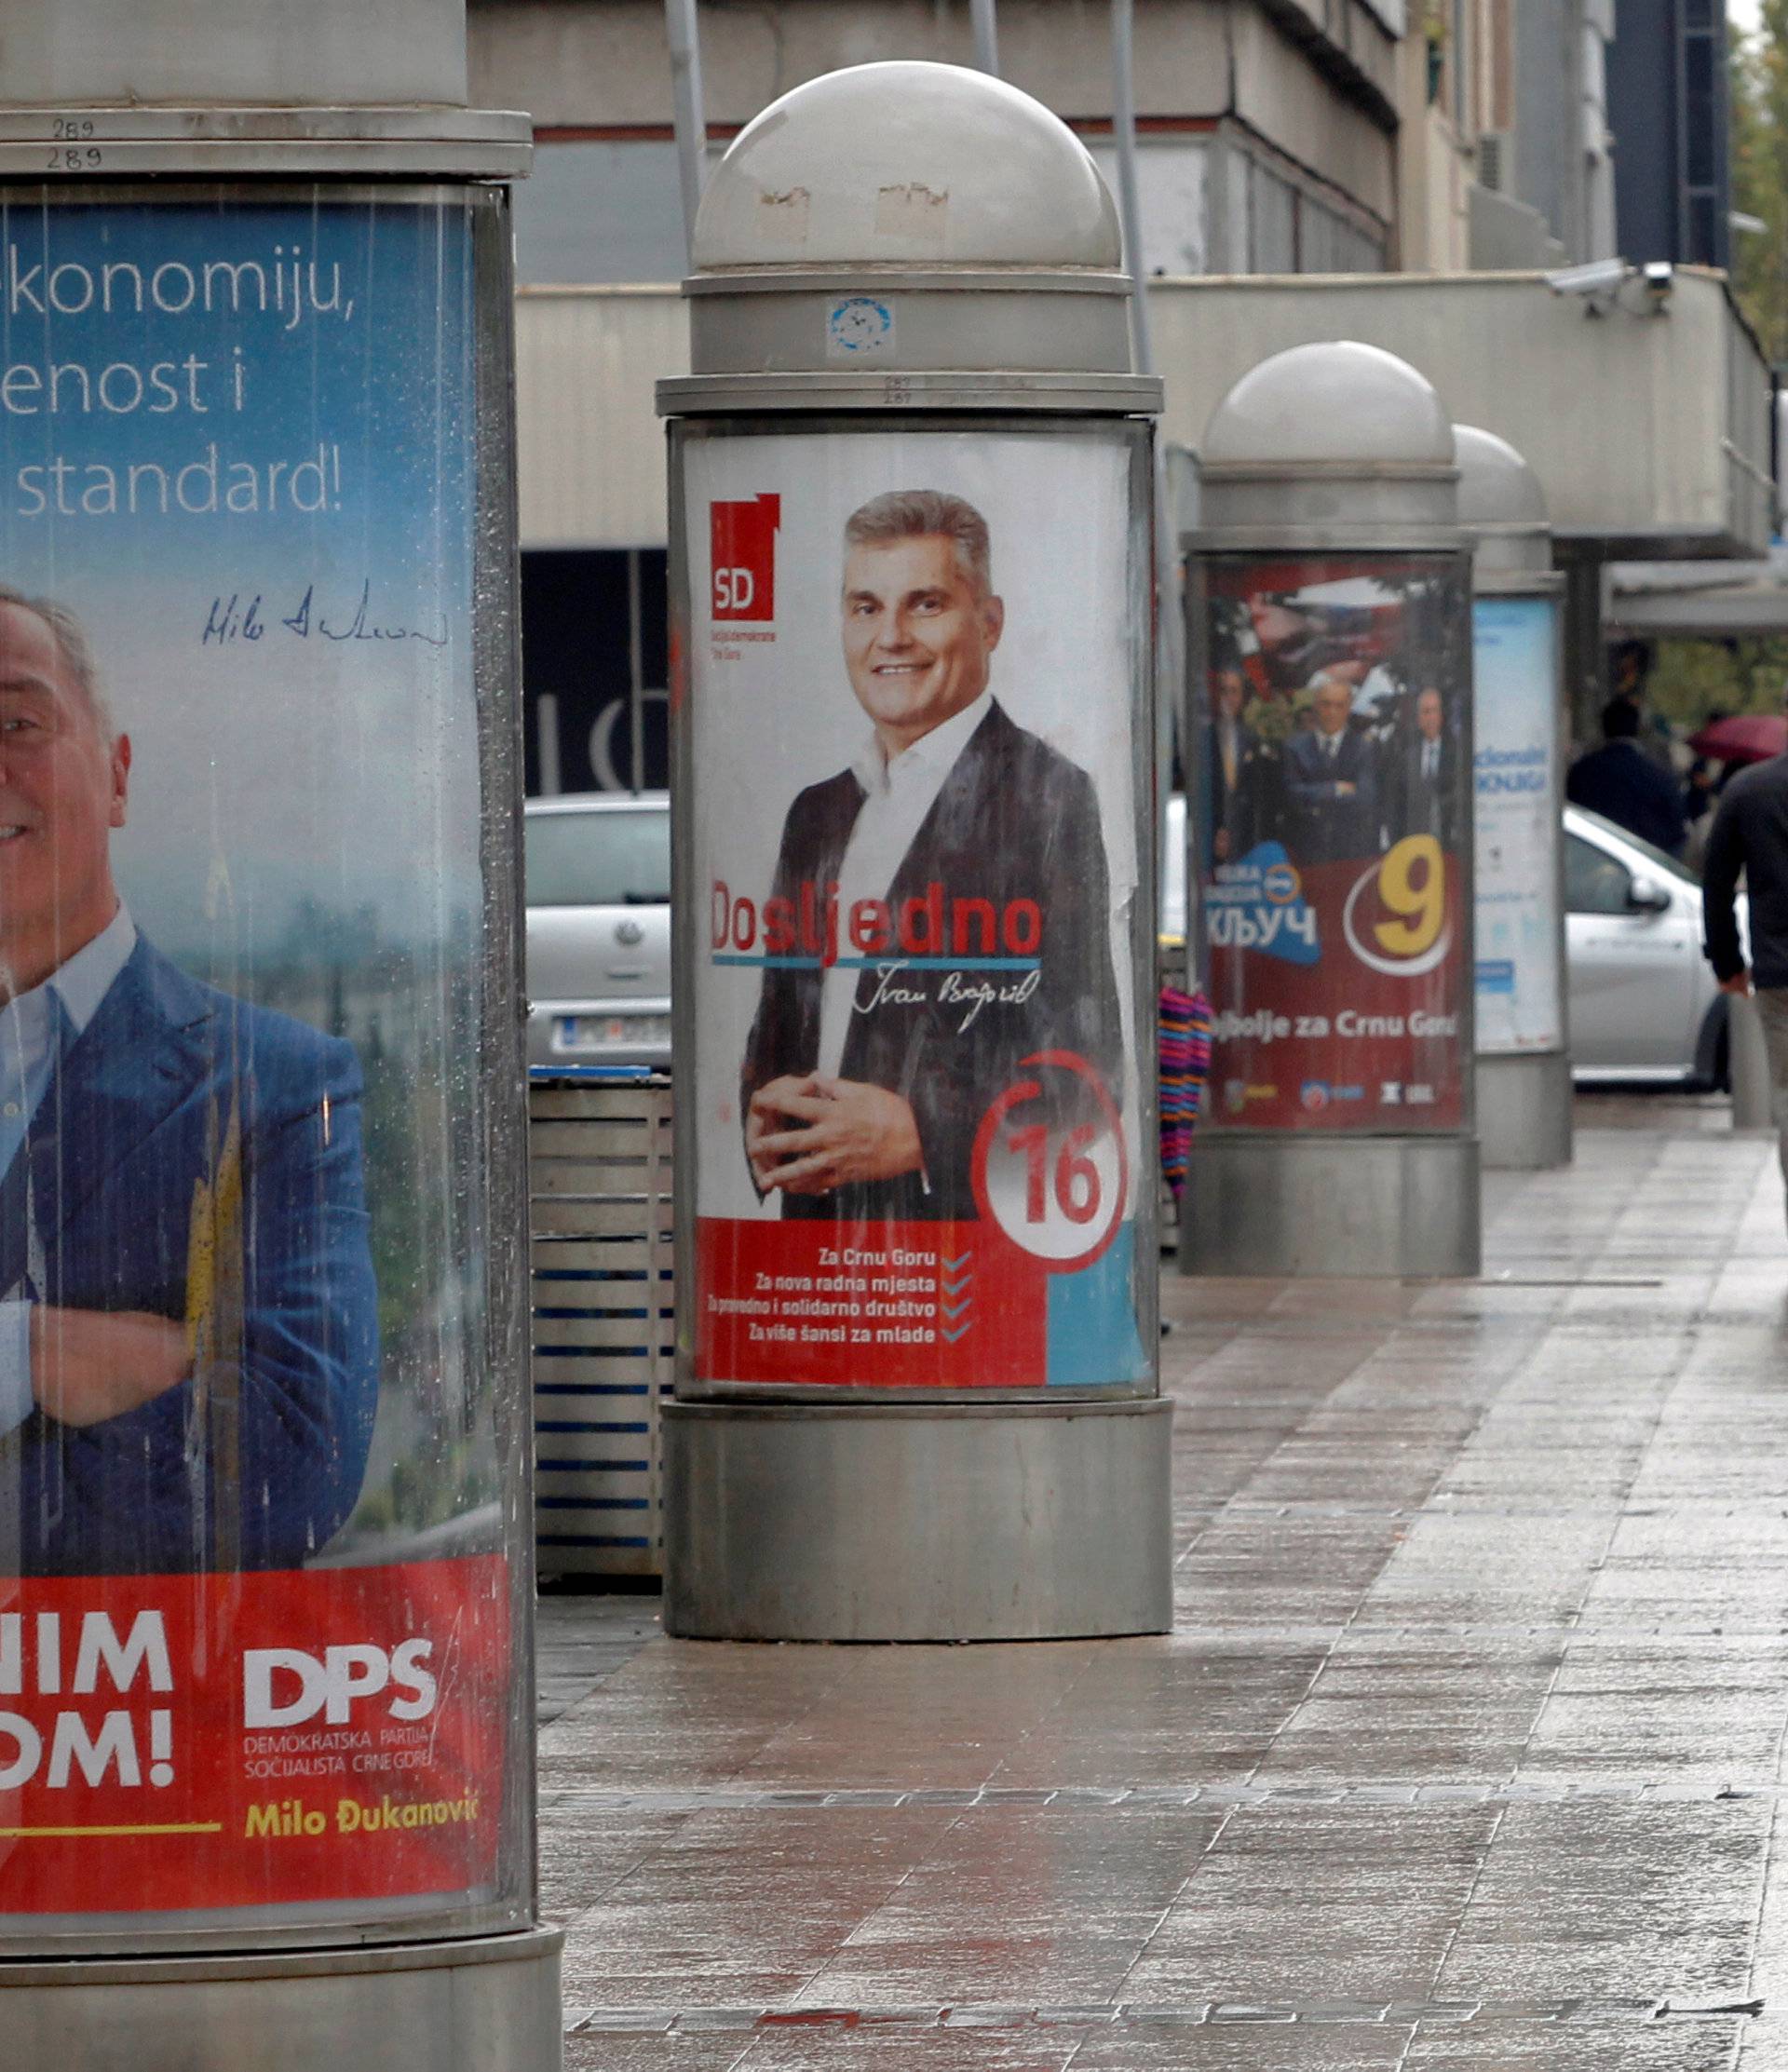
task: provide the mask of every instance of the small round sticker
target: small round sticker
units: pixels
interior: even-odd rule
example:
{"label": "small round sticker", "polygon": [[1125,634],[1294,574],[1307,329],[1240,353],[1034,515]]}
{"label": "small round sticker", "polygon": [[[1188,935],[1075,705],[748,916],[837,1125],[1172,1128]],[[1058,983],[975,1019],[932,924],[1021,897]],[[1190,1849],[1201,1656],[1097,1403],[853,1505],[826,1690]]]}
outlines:
{"label": "small round sticker", "polygon": [[891,345],[894,327],[892,311],[886,303],[869,296],[851,296],[833,305],[827,318],[827,345],[829,354],[835,357],[857,357],[885,349]]}

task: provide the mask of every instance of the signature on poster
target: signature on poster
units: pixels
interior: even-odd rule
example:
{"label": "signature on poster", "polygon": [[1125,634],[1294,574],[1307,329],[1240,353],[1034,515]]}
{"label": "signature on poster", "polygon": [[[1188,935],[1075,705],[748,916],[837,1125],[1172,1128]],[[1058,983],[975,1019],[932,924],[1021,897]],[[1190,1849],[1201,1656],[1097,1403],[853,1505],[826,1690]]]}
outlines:
{"label": "signature on poster", "polygon": [[371,578],[366,578],[347,617],[323,608],[317,600],[315,584],[307,585],[291,610],[283,613],[258,592],[245,602],[240,592],[213,596],[200,637],[201,646],[259,642],[278,627],[298,639],[317,638],[335,642],[400,642],[414,640],[437,648],[447,646],[450,638],[444,614],[438,632],[397,623],[381,625],[372,615]]}

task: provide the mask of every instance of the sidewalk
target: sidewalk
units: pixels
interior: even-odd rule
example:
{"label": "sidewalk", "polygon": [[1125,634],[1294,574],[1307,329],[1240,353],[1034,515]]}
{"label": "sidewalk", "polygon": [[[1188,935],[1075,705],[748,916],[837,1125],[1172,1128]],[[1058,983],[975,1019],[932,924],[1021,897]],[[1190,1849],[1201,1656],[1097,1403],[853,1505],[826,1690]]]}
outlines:
{"label": "sidewalk", "polygon": [[1177,1398],[1177,1630],[1159,1640],[968,1648],[746,1648],[646,1639],[649,1600],[549,1599],[543,1617],[542,1865],[546,1909],[565,1926],[566,2064],[613,2072],[752,2071],[1139,2072],[1188,2065],[1247,2072],[1375,2072],[1400,2067],[1767,2072],[1788,2064],[1788,1877],[1781,1867],[1788,1651],[1788,1248],[1772,1141],[1730,1135],[1717,1104],[1580,1101],[1578,1164],[1570,1173],[1490,1182],[1484,1279],[1436,1285],[1165,1281],[1166,1380]]}

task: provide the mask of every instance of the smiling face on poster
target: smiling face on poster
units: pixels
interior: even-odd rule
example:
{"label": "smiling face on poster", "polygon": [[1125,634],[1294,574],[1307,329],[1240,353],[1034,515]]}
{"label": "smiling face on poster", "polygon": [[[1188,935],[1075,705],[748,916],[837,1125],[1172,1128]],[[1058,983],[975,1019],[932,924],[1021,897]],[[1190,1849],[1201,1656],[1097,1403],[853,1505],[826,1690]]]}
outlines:
{"label": "smiling face on poster", "polygon": [[1121,427],[1107,434],[856,433],[686,437],[682,446],[689,582],[694,878],[703,903],[693,1014],[698,1188],[696,1385],[910,1389],[1140,1386],[1151,1371],[1138,1327],[1140,1120],[1149,1094],[1137,1071],[1137,930],[1147,924],[1138,860],[1135,438]]}
{"label": "smiling face on poster", "polygon": [[0,208],[0,1914],[43,1917],[303,1902],[318,1926],[496,1888],[508,1682],[508,1577],[496,1533],[449,1561],[415,1558],[417,1534],[498,1506],[498,1453],[486,1334],[487,1181],[482,1170],[481,781],[472,645],[477,399],[473,311],[477,201],[405,202],[61,203]]}

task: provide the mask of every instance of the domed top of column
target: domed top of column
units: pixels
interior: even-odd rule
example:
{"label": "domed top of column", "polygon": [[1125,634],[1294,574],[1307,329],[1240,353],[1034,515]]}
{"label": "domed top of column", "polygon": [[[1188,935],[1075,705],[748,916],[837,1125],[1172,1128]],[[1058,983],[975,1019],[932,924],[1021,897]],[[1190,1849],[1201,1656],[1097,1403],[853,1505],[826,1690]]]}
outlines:
{"label": "domed top of column", "polygon": [[1456,473],[1452,427],[1438,394],[1419,372],[1386,350],[1356,341],[1336,340],[1294,346],[1264,359],[1234,384],[1211,415],[1199,453],[1203,494],[1200,536],[1214,546],[1226,535],[1233,545],[1355,545],[1409,550],[1457,550]]}
{"label": "domed top of column", "polygon": [[792,89],[758,115],[736,139],[709,180],[696,223],[693,257],[698,272],[793,265],[1083,268],[1113,272],[1121,266],[1121,237],[1114,203],[1089,153],[1064,123],[1032,97],[979,71],[943,64],[904,61],[870,63],[832,73]]}
{"label": "domed top of column", "polygon": [[1452,467],[1454,456],[1453,430],[1436,390],[1418,371],[1385,349],[1355,341],[1336,340],[1296,346],[1272,355],[1238,381],[1212,413],[1200,453],[1206,468],[1229,465],[1428,464]]}
{"label": "domed top of column", "polygon": [[1537,476],[1517,450],[1502,438],[1475,427],[1461,425],[1454,427],[1456,455],[1460,470],[1459,519],[1468,528],[1489,524],[1547,525],[1549,518],[1544,494]]}
{"label": "domed top of column", "polygon": [[1515,448],[1501,438],[1478,427],[1461,425],[1454,427],[1459,471],[1458,521],[1472,540],[1477,576],[1544,573],[1551,569],[1551,531],[1545,496],[1537,475]]}

